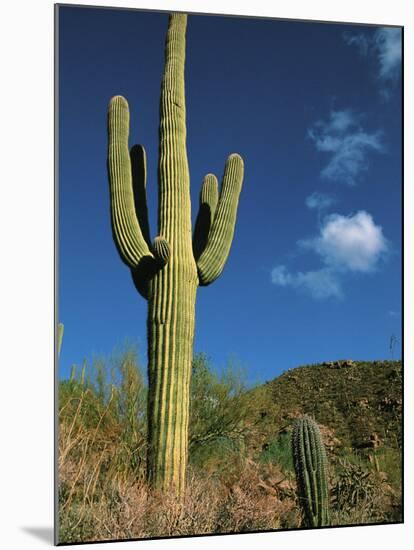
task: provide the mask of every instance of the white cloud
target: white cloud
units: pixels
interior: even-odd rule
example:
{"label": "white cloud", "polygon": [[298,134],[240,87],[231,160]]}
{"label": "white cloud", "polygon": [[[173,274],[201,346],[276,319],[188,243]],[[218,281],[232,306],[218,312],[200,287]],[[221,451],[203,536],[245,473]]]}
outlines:
{"label": "white cloud", "polygon": [[271,277],[272,283],[276,284],[276,285],[285,287],[291,285],[293,277],[288,271],[285,265],[279,265],[272,269],[271,273]]}
{"label": "white cloud", "polygon": [[301,245],[316,252],[327,266],[338,271],[345,271],[368,272],[373,271],[388,250],[388,244],[383,234],[381,227],[375,224],[371,215],[365,211],[360,211],[352,216],[344,216],[337,214],[332,214],[326,218],[318,237],[300,242]]}
{"label": "white cloud", "polygon": [[337,202],[336,198],[331,195],[315,191],[310,195],[306,198],[305,203],[306,201],[306,206],[310,209],[315,209],[319,211],[324,210],[328,208]]}
{"label": "white cloud", "polygon": [[298,272],[297,277],[297,286],[306,289],[315,299],[326,299],[331,297],[342,298],[343,296],[340,280],[338,278],[335,274],[327,269],[323,269],[315,271],[309,271],[305,273]]}
{"label": "white cloud", "polygon": [[353,34],[345,32],[343,37],[347,45],[356,46],[361,55],[375,59],[376,64],[377,78],[381,86],[380,91],[383,96],[387,99],[390,95],[390,91],[399,79],[401,72],[402,50],[402,33],[400,28],[386,27],[382,27],[377,29],[372,36],[362,32]]}
{"label": "white cloud", "polygon": [[315,145],[317,151],[330,154],[330,159],[321,172],[322,177],[329,180],[343,182],[354,186],[358,181],[362,172],[368,170],[368,163],[367,156],[370,151],[381,152],[383,148],[380,132],[367,133],[359,124],[360,116],[348,109],[340,111],[331,111],[328,121],[317,121],[308,131],[308,135]]}
{"label": "white cloud", "polygon": [[378,57],[379,67],[379,78],[383,80],[395,80],[400,76],[402,53],[401,29],[397,28],[389,28],[385,27],[377,30],[374,36],[374,47]]}
{"label": "white cloud", "polygon": [[348,130],[348,128],[355,125],[356,121],[356,116],[354,112],[350,109],[346,109],[341,111],[331,111],[329,123],[325,123],[325,127],[328,132],[337,132],[342,133]]}
{"label": "white cloud", "polygon": [[273,284],[284,287],[289,286],[298,290],[302,290],[311,295],[315,299],[320,300],[333,297],[338,298],[342,298],[343,294],[340,282],[336,275],[328,269],[322,269],[314,271],[290,273],[284,265],[279,265],[274,268],[271,273],[271,279]]}
{"label": "white cloud", "polygon": [[271,272],[271,280],[273,284],[282,287],[289,287],[306,292],[316,299],[343,298],[342,284],[347,274],[354,273],[368,273],[376,270],[389,249],[389,245],[383,234],[381,226],[375,224],[371,215],[365,211],[360,211],[351,216],[333,214],[325,218],[319,233],[316,237],[298,242],[299,246],[315,253],[322,262],[321,268],[304,272],[300,271],[292,272],[284,265],[277,265]]}

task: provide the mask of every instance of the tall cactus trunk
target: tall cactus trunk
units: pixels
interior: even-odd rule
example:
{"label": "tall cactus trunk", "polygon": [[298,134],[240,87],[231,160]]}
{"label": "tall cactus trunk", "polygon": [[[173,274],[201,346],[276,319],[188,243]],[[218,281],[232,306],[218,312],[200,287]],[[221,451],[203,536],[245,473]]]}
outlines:
{"label": "tall cactus trunk", "polygon": [[151,245],[149,237],[148,217],[145,196],[146,177],[145,154],[142,146],[135,145],[128,154],[129,111],[127,101],[119,95],[110,101],[108,122],[109,138],[108,163],[111,197],[112,226],[115,242],[122,259],[130,267],[137,290],[148,300],[148,373],[149,377],[147,474],[152,486],[164,490],[173,487],[178,494],[182,494],[185,486],[188,446],[189,399],[195,318],[196,287],[208,285],[220,275],[228,256],[233,236],[239,195],[243,177],[243,161],[239,155],[233,154],[227,159],[220,196],[216,177],[210,174],[205,177],[200,196],[200,207],[193,239],[191,224],[190,184],[186,145],[186,120],[184,79],[186,14],[171,14],[169,21],[165,49],[165,66],[161,89],[160,111],[158,180],[159,186],[158,235]]}
{"label": "tall cactus trunk", "polygon": [[174,485],[180,493],[184,486],[187,457],[189,394],[193,345],[196,290],[198,285],[197,267],[192,252],[190,184],[186,145],[186,132],[184,78],[186,16],[174,13],[170,19],[165,48],[165,68],[161,89],[159,143],[159,232],[170,245],[171,253],[168,264],[156,274],[150,284],[148,320],[149,352],[149,452],[147,461],[149,478],[155,486],[163,488]]}
{"label": "tall cactus trunk", "polygon": [[[149,479],[155,487],[164,489],[174,485],[179,493],[183,490],[185,483],[185,474],[187,462],[188,440],[189,392],[192,362],[196,281],[190,281],[170,286],[168,280],[163,282],[164,277],[159,277],[158,288],[154,295],[153,304],[149,304],[149,398],[148,407],[149,429],[149,450],[147,462]],[[179,261],[176,268],[168,269],[167,277],[176,278],[179,273]],[[165,302],[166,317],[160,318],[159,311],[161,302]],[[174,288],[178,295],[172,295],[169,288]]]}

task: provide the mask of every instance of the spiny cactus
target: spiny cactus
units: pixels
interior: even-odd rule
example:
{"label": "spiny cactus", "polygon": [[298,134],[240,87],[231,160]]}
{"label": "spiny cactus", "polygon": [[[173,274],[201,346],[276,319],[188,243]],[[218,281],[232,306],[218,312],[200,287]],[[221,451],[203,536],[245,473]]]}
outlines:
{"label": "spiny cactus", "polygon": [[57,345],[58,351],[58,355],[59,357],[60,353],[63,337],[64,330],[64,326],[63,323],[59,323],[58,326],[58,337],[57,341],[58,347]]}
{"label": "spiny cactus", "polygon": [[296,421],[292,435],[292,445],[294,462],[300,503],[305,515],[306,522],[309,527],[317,527],[329,525],[329,494],[327,472],[327,461],[325,449],[317,423],[312,419],[308,417],[304,417]]}
{"label": "spiny cactus", "polygon": [[200,194],[200,206],[193,239],[191,225],[190,182],[186,146],[186,113],[184,81],[186,14],[170,14],[165,49],[165,65],[161,88],[159,138],[158,191],[159,198],[158,217],[158,235],[151,244],[146,203],[146,154],[141,144],[128,149],[129,125],[129,110],[127,101],[119,95],[110,100],[108,115],[108,165],[113,236],[122,260],[130,267],[136,288],[148,301],[148,371],[149,377],[147,474],[152,485],[163,490],[173,486],[178,494],[182,493],[185,485],[188,445],[189,395],[195,316],[195,303],[197,287],[211,284],[222,272],[231,247],[244,168],[240,155],[233,154],[227,159],[220,194],[216,177],[210,174],[205,177]]}

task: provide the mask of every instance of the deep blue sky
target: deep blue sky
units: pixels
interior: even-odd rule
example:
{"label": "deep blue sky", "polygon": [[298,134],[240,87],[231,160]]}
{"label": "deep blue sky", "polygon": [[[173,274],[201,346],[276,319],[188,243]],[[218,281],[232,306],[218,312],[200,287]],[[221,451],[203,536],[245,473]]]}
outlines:
{"label": "deep blue sky", "polygon": [[[197,298],[195,352],[206,352],[219,370],[233,357],[246,369],[250,383],[272,379],[283,370],[302,364],[342,358],[371,359],[390,357],[389,342],[393,334],[399,339],[393,357],[401,355],[401,125],[400,30],[375,27],[193,15],[188,19],[186,68],[187,138],[194,220],[203,175],[213,171],[220,180],[227,155],[237,151],[245,160],[245,175],[232,251],[221,277],[209,287],[199,289]],[[106,109],[110,97],[120,93],[128,99],[131,111],[130,144],[143,143],[148,155],[148,196],[152,236],[156,235],[158,114],[167,14],[136,11],[64,7],[59,9],[59,319],[66,325],[59,370],[65,378],[72,364],[97,355],[107,355],[127,340],[137,344],[143,364],[146,360],[146,302],[137,294],[126,266],[120,260],[111,236],[106,160]]]}

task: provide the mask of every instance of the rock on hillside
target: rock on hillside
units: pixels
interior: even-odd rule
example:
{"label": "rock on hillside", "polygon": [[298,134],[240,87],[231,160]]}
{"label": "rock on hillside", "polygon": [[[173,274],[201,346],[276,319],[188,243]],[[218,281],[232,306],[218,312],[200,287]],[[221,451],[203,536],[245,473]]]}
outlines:
{"label": "rock on hillside", "polygon": [[255,442],[259,445],[272,439],[279,433],[289,430],[295,417],[305,414],[312,415],[322,427],[325,441],[330,450],[340,447],[348,447],[357,450],[371,449],[384,445],[394,448],[401,445],[402,433],[402,361],[375,361],[371,362],[344,360],[299,367],[289,370],[277,378],[254,390],[262,393],[260,402],[267,403],[266,410],[257,410],[257,422],[262,441]]}

